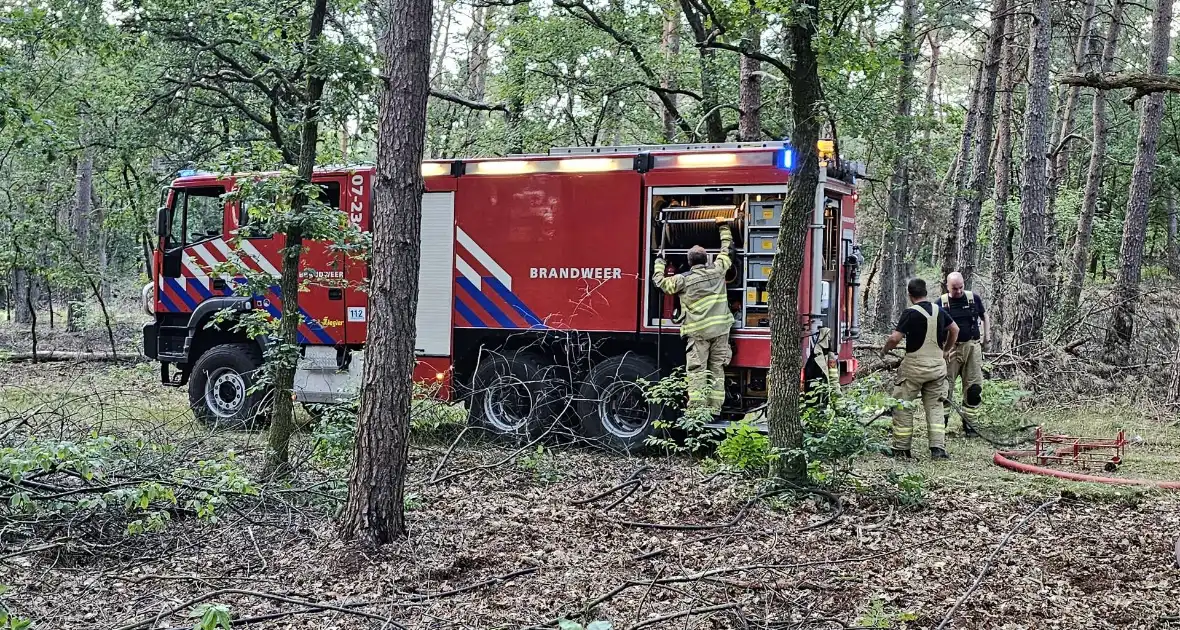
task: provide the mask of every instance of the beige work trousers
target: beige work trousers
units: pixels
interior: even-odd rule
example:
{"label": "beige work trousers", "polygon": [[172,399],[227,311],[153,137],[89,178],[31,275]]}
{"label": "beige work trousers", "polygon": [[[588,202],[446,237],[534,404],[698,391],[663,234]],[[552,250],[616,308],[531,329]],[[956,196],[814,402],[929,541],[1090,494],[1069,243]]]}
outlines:
{"label": "beige work trousers", "polygon": [[[946,445],[942,398],[945,394],[946,382],[946,365],[943,360],[923,357],[906,356],[900,366],[893,394],[894,398],[908,403],[921,399],[927,422],[929,447],[945,449]],[[893,449],[897,451],[907,451],[911,449],[914,410],[910,408],[903,408],[893,411]]]}
{"label": "beige work trousers", "polygon": [[[973,385],[977,385],[982,388],[984,379],[982,371],[983,359],[983,349],[979,340],[971,340],[957,343],[946,363],[947,369],[947,398],[953,401],[956,382],[961,376],[962,382],[963,402],[961,406],[963,418],[969,424],[978,418],[978,405],[970,406],[965,402],[967,389]],[[945,417],[949,417],[949,408],[943,412]]]}
{"label": "beige work trousers", "polygon": [[725,397],[724,368],[732,358],[732,352],[729,346],[728,332],[710,339],[700,339],[689,336],[686,340],[686,367],[689,390],[688,394],[690,407],[705,405],[715,414],[720,413]]}

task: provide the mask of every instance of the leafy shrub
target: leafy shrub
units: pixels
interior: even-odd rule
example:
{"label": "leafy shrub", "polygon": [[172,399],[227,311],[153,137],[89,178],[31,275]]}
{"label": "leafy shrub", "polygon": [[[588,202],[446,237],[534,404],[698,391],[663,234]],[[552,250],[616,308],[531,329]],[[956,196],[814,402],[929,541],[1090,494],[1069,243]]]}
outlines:
{"label": "leafy shrub", "polygon": [[194,618],[198,620],[193,626],[193,630],[232,630],[232,621],[230,613],[230,607],[224,604],[206,603],[199,606],[189,613],[189,618]]}
{"label": "leafy shrub", "polygon": [[[4,602],[0,600],[0,630],[26,630],[32,626],[32,620],[27,618],[21,617],[12,613]],[[8,587],[4,585],[0,585],[0,595],[4,595],[8,591]]]}
{"label": "leafy shrub", "polygon": [[689,385],[685,369],[681,366],[676,368],[670,375],[655,383],[639,380],[648,402],[661,405],[667,410],[684,410],[677,418],[671,421],[661,418],[652,424],[657,431],[678,430],[683,433],[683,444],[662,435],[653,435],[647,438],[646,444],[676,453],[695,453],[716,446],[724,434],[721,430],[706,426],[713,422],[712,412],[706,407],[702,406],[687,407]]}
{"label": "leafy shrub", "polygon": [[772,447],[768,436],[764,433],[751,421],[744,419],[725,428],[725,437],[717,446],[716,457],[720,464],[728,469],[754,476],[767,476],[771,463],[777,458],[777,454]]}
{"label": "leafy shrub", "polygon": [[925,502],[926,482],[925,477],[919,473],[915,472],[899,473],[895,471],[889,471],[886,476],[886,481],[896,487],[898,499],[902,505],[913,506],[921,505]]}
{"label": "leafy shrub", "polygon": [[584,626],[580,623],[564,619],[558,622],[558,630],[612,630],[612,625],[609,621],[601,620],[592,622]]}
{"label": "leafy shrub", "polygon": [[869,430],[867,426],[883,407],[896,407],[900,402],[881,393],[872,380],[864,382],[855,382],[844,391],[826,384],[820,384],[802,396],[801,422],[803,430],[803,448],[800,454],[808,463],[808,472],[812,482],[823,485],[839,485],[845,482],[855,459],[869,452],[878,452],[885,447],[879,432]]}
{"label": "leafy shrub", "polygon": [[[314,442],[313,459],[321,465],[333,468],[343,468],[348,466],[351,460],[355,437],[357,416],[359,412],[359,398],[354,398],[340,403],[309,405],[309,409],[315,418],[312,434]],[[438,400],[436,396],[440,386],[436,384],[427,385],[414,381],[411,405],[411,431],[427,435],[436,435],[448,429],[461,426],[465,423],[465,414],[461,408]]]}
{"label": "leafy shrub", "polygon": [[182,508],[207,521],[215,521],[232,496],[258,494],[232,450],[220,458],[185,462],[173,461],[174,448],[92,433],[79,440],[27,439],[15,446],[0,448],[0,476],[11,491],[0,495],[0,519],[36,520],[48,525],[57,522],[67,522],[76,516],[93,517],[100,515],[121,523],[127,534],[133,535],[161,531],[168,525],[174,512]]}
{"label": "leafy shrub", "polygon": [[543,445],[538,444],[534,451],[525,453],[519,456],[517,464],[521,469],[532,474],[536,481],[543,484],[550,484],[555,483],[561,479],[561,474],[552,457],[546,450]]}

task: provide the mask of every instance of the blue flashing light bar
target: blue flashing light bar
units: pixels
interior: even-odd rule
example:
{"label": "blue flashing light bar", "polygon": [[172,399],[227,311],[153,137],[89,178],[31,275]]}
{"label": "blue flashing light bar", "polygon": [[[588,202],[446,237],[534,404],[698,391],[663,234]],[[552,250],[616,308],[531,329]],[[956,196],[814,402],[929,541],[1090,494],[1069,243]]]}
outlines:
{"label": "blue flashing light bar", "polygon": [[794,154],[792,148],[784,147],[783,149],[776,151],[775,160],[775,164],[778,168],[789,171],[793,168],[794,162]]}

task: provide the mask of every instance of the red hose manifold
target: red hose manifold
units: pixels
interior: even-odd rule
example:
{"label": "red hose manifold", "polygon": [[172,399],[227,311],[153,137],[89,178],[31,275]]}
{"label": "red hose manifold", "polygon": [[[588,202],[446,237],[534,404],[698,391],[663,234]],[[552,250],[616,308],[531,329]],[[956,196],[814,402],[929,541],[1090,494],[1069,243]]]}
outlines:
{"label": "red hose manifold", "polygon": [[993,462],[997,465],[1021,473],[1045,475],[1076,481],[1109,484],[1114,485],[1147,486],[1173,490],[1180,490],[1180,481],[1160,481],[1099,476],[1076,473],[1048,468],[1014,460],[1012,457],[1035,457],[1039,453],[1034,450],[1023,450],[1021,451],[1001,451],[996,453],[993,458]]}

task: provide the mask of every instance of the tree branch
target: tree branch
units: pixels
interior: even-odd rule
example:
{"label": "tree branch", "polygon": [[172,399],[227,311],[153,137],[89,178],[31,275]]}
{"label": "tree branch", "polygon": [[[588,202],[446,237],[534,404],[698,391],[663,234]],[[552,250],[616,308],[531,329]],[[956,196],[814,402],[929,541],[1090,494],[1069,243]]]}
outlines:
{"label": "tree branch", "polygon": [[1169,75],[1137,74],[1125,73],[1086,73],[1084,74],[1069,74],[1061,76],[1059,80],[1061,84],[1071,86],[1092,87],[1099,90],[1116,90],[1130,88],[1135,90],[1123,101],[1129,105],[1133,106],[1135,102],[1145,96],[1160,92],[1171,92],[1180,93],[1180,77]]}
{"label": "tree branch", "polygon": [[489,103],[471,100],[453,93],[430,89],[430,96],[471,109],[481,111],[500,111],[506,114],[510,113],[506,105],[499,103]]}

